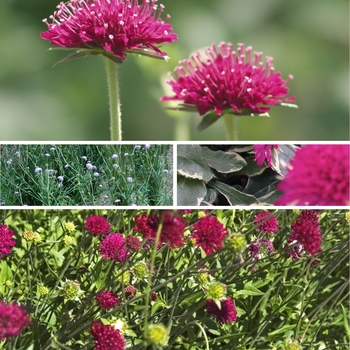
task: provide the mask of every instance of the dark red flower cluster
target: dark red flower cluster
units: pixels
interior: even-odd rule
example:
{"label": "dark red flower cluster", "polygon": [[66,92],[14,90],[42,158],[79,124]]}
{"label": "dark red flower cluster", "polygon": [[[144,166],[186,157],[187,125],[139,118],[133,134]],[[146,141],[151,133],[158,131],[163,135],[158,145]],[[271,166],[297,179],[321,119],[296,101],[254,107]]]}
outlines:
{"label": "dark red flower cluster", "polygon": [[322,251],[321,245],[322,237],[320,230],[320,226],[318,220],[318,211],[312,210],[303,210],[296,221],[291,224],[292,234],[287,242],[290,243],[296,241],[304,247],[305,251],[314,256],[317,253]]}
{"label": "dark red flower cluster", "polygon": [[108,221],[105,217],[101,216],[91,216],[85,219],[86,224],[85,225],[85,229],[94,235],[104,235],[110,232],[111,231],[111,227]]}
{"label": "dark red flower cluster", "polygon": [[257,225],[257,230],[263,232],[269,233],[270,234],[275,233],[279,230],[279,225],[276,217],[274,216],[269,212],[262,212],[256,215],[255,214],[254,220]]}
{"label": "dark red flower cluster", "polygon": [[223,224],[219,222],[215,216],[201,217],[193,226],[194,230],[192,236],[196,241],[196,245],[201,247],[207,255],[211,254],[217,250],[222,249],[223,245],[224,238],[228,235],[228,231],[224,228]]}
{"label": "dark red flower cluster", "polygon": [[102,291],[96,295],[96,299],[98,303],[100,308],[109,309],[117,307],[119,303],[119,298],[111,291],[104,290]]}
{"label": "dark red flower cluster", "polygon": [[127,248],[128,248],[134,251],[139,251],[141,248],[141,242],[139,238],[135,236],[131,235],[130,235],[126,237],[126,244]]}
{"label": "dark red flower cluster", "polygon": [[249,115],[253,113],[265,113],[269,111],[271,105],[294,101],[295,97],[286,97],[288,90],[286,84],[293,78],[291,74],[287,80],[282,80],[280,72],[275,72],[272,58],[267,56],[265,66],[262,60],[262,52],[252,52],[252,47],[244,48],[244,44],[238,44],[236,53],[231,43],[220,43],[217,48],[214,44],[206,49],[206,55],[205,59],[198,51],[191,55],[189,59],[181,61],[179,66],[175,68],[176,78],[171,75],[172,80],[167,82],[171,87],[175,95],[162,97],[161,101],[180,101],[185,104],[196,108],[201,116],[212,110],[219,116],[223,114],[226,109],[238,114]]}
{"label": "dark red flower cluster", "polygon": [[184,244],[184,239],[183,234],[186,227],[188,223],[182,217],[175,214],[173,214],[169,211],[161,211],[158,215],[154,215],[148,216],[144,213],[140,216],[135,217],[136,224],[133,229],[138,232],[142,233],[146,239],[155,239],[159,225],[162,223],[162,228],[160,236],[160,243],[169,243],[169,246],[173,249],[179,247]]}
{"label": "dark red flower cluster", "polygon": [[209,299],[208,301],[207,299],[206,305],[207,311],[209,315],[213,315],[215,316],[218,323],[223,324],[227,324],[236,321],[237,317],[237,313],[234,301],[230,298],[226,298],[228,299],[221,300],[221,308],[220,310],[214,300]]}
{"label": "dark red flower cluster", "polygon": [[125,346],[125,341],[119,330],[110,325],[104,325],[100,322],[92,321],[92,327],[90,331],[94,339],[95,345],[95,350],[124,350]]}
{"label": "dark red flower cluster", "polygon": [[16,302],[12,302],[10,305],[5,302],[3,300],[0,304],[0,342],[8,338],[14,337],[20,335],[23,329],[31,324],[29,316],[24,307]]}
{"label": "dark red flower cluster", "polygon": [[123,263],[128,260],[129,256],[128,251],[125,244],[126,242],[125,238],[119,233],[112,233],[112,234],[105,236],[101,242],[99,246],[99,254],[103,255],[103,259],[110,259],[116,262]]}
{"label": "dark red flower cluster", "polygon": [[143,0],[139,6],[138,0],[71,0],[66,3],[62,2],[57,6],[58,10],[50,17],[52,24],[46,19],[42,20],[48,27],[47,31],[41,33],[41,38],[48,40],[54,45],[69,48],[99,49],[108,52],[121,59],[125,58],[127,52],[135,52],[153,57],[158,56],[162,57],[167,55],[154,45],[176,41],[178,36],[172,32],[172,26],[167,21],[171,16],[167,16],[165,22],[159,17],[165,6],[160,5],[158,12],[157,0]]}
{"label": "dark red flower cluster", "polygon": [[0,225],[0,259],[4,257],[6,255],[11,253],[12,249],[16,242],[13,238],[13,231],[7,228],[7,225]]}
{"label": "dark red flower cluster", "polygon": [[254,159],[258,166],[262,166],[264,164],[265,160],[266,159],[268,163],[268,167],[272,167],[272,154],[271,156],[272,149],[276,149],[280,146],[278,145],[262,145],[258,144],[260,145],[253,145],[253,150],[254,148],[255,154]]}

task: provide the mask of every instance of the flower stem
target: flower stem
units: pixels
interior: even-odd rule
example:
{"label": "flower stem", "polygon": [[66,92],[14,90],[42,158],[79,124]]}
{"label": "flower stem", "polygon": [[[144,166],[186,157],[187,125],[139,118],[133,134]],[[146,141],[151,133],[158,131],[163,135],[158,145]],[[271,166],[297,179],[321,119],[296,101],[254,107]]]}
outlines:
{"label": "flower stem", "polygon": [[108,89],[110,112],[110,123],[111,141],[122,141],[121,120],[121,106],[119,97],[119,93],[118,76],[116,64],[109,58],[105,58],[106,62],[106,68],[108,85]]}
{"label": "flower stem", "polygon": [[189,131],[190,130],[189,123],[190,119],[188,118],[189,117],[184,115],[180,116],[180,115],[175,117],[175,140],[180,141],[185,141],[190,140],[190,136]]}
{"label": "flower stem", "polygon": [[226,129],[226,134],[227,140],[231,140],[236,141],[238,140],[237,123],[237,117],[234,115],[230,114],[226,114],[223,116],[224,120]]}

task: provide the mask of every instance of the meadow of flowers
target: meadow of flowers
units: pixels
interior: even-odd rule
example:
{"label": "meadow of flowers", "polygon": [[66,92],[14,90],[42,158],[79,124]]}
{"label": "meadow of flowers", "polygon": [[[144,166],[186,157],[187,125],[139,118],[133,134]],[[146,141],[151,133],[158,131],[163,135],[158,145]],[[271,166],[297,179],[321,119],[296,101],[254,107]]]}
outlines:
{"label": "meadow of flowers", "polygon": [[0,210],[0,348],[22,350],[79,349],[89,350],[158,349],[282,349],[287,350],[310,349],[348,349],[350,340],[348,320],[349,306],[349,233],[350,212],[345,210],[221,210],[206,211],[186,210],[167,211],[121,210],[21,210]]}
{"label": "meadow of flowers", "polygon": [[80,205],[123,206],[140,205],[144,206],[163,205],[172,205],[172,145],[43,145],[20,145],[1,145],[0,170],[0,204],[8,206],[76,206]]}

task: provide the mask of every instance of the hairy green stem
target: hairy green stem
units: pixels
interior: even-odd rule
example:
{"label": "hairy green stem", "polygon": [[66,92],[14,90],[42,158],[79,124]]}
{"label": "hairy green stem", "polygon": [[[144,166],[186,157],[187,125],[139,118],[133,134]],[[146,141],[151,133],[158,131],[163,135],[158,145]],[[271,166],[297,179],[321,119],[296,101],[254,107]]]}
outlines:
{"label": "hairy green stem", "polygon": [[109,103],[110,111],[110,123],[111,141],[122,141],[121,120],[121,106],[120,102],[119,93],[118,74],[116,65],[113,61],[108,58],[105,58],[106,62],[106,67],[108,86]]}
{"label": "hairy green stem", "polygon": [[234,115],[230,114],[226,114],[223,116],[226,130],[226,134],[227,140],[237,141],[238,139],[237,121],[237,117]]}

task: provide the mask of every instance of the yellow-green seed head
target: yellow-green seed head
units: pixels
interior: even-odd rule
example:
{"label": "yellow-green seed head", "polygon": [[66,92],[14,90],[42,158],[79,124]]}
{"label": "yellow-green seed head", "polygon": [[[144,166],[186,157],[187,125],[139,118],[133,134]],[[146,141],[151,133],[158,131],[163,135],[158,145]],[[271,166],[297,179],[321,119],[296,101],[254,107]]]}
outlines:
{"label": "yellow-green seed head", "polygon": [[302,348],[297,341],[292,340],[290,343],[285,346],[285,350],[302,350]]}
{"label": "yellow-green seed head", "polygon": [[66,235],[63,238],[64,245],[66,246],[70,246],[74,244],[74,238],[70,236]]}
{"label": "yellow-green seed head", "polygon": [[350,224],[350,211],[347,211],[345,214],[345,218],[348,223]]}
{"label": "yellow-green seed head", "polygon": [[149,272],[147,265],[143,262],[139,262],[134,265],[133,271],[137,279],[142,279],[148,276]]}
{"label": "yellow-green seed head", "polygon": [[40,243],[42,240],[42,238],[39,233],[34,233],[34,235],[33,242],[36,243]]}
{"label": "yellow-green seed head", "polygon": [[199,284],[203,286],[207,285],[208,281],[208,274],[206,273],[199,273],[197,276]]}
{"label": "yellow-green seed head", "polygon": [[247,243],[245,238],[244,235],[240,234],[236,234],[238,235],[231,235],[226,237],[225,242],[225,247],[226,247],[237,253],[239,253],[243,252],[246,248]]}
{"label": "yellow-green seed head", "polygon": [[66,300],[77,300],[83,293],[83,292],[80,288],[80,283],[76,281],[68,280],[67,280],[64,285],[63,288],[65,299]]}
{"label": "yellow-green seed head", "polygon": [[43,286],[38,286],[37,290],[39,295],[47,295],[49,293],[49,289],[47,287]]}
{"label": "yellow-green seed head", "polygon": [[23,238],[28,241],[30,241],[34,240],[34,235],[35,235],[33,231],[29,230],[26,230],[23,234]]}
{"label": "yellow-green seed head", "polygon": [[149,324],[145,333],[145,339],[148,344],[153,346],[156,347],[161,347],[165,346],[168,342],[169,337],[168,330],[163,324]]}
{"label": "yellow-green seed head", "polygon": [[10,280],[6,280],[5,283],[5,285],[9,288],[10,288],[14,285],[13,284]]}
{"label": "yellow-green seed head", "polygon": [[128,284],[130,280],[130,273],[127,271],[123,272],[122,274],[118,275],[117,280],[117,281],[121,283]]}
{"label": "yellow-green seed head", "polygon": [[73,222],[66,222],[65,224],[65,228],[66,228],[68,232],[74,232],[76,227]]}
{"label": "yellow-green seed head", "polygon": [[219,282],[213,282],[208,286],[207,295],[207,299],[220,300],[224,299],[226,296],[227,289],[226,285],[223,284]]}
{"label": "yellow-green seed head", "polygon": [[206,215],[205,211],[199,211],[198,213],[198,217],[201,218],[206,216]]}

